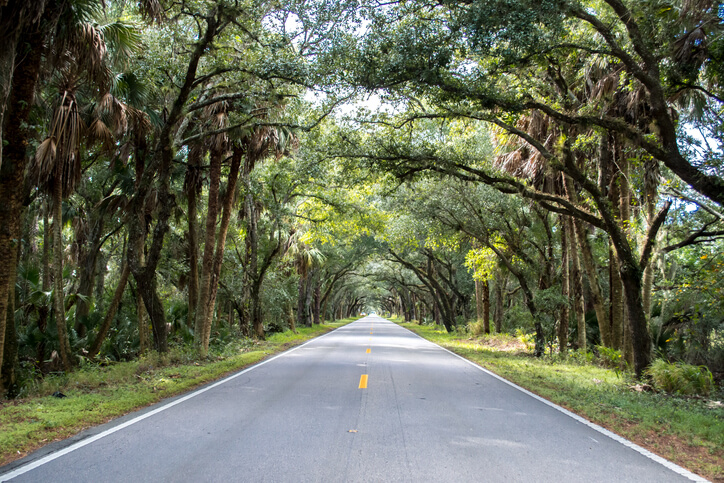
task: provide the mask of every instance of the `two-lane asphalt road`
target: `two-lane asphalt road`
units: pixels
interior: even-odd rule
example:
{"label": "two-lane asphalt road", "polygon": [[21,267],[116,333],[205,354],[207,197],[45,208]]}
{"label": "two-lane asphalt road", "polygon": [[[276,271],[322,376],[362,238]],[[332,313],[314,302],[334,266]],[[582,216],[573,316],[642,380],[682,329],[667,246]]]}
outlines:
{"label": "two-lane asphalt road", "polygon": [[92,481],[96,482],[189,481],[267,481],[272,482],[417,481],[587,481],[687,481],[698,477],[615,437],[520,389],[396,325],[376,316],[369,316],[191,394],[165,402],[43,450],[0,470],[0,481]]}

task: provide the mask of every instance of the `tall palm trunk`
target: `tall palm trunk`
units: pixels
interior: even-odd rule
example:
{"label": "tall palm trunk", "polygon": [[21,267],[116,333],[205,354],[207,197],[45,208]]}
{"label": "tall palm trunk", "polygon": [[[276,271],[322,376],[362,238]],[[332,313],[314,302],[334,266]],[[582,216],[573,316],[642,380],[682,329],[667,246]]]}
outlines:
{"label": "tall palm trunk", "polygon": [[215,246],[216,227],[222,158],[223,153],[216,149],[212,151],[210,158],[209,188],[205,237],[201,273],[201,280],[199,290],[199,301],[197,306],[195,326],[195,336],[199,351],[202,356],[206,356],[208,349],[205,336],[207,315],[212,309],[209,305],[210,290],[213,266],[213,258]]}
{"label": "tall palm trunk", "polygon": [[287,309],[287,321],[291,331],[296,334],[296,318],[295,318],[292,304],[290,303]]}
{"label": "tall palm trunk", "polygon": [[306,274],[300,274],[298,285],[297,312],[297,319],[298,325],[304,327],[308,326],[307,320],[307,316],[305,303],[306,299]]}
{"label": "tall palm trunk", "polygon": [[[42,266],[42,291],[46,293],[50,292],[51,288],[50,250],[51,246],[51,239],[48,212],[49,207],[46,199],[43,211],[43,233]],[[47,326],[47,322],[49,314],[49,308],[45,303],[38,308],[38,329],[41,334],[45,334]],[[46,345],[44,336],[38,343],[36,353],[36,358],[39,362],[45,360]]]}
{"label": "tall palm trunk", "polygon": [[476,313],[477,323],[482,323],[483,319],[483,299],[482,295],[481,280],[474,280],[475,286]]}
{"label": "tall palm trunk", "polygon": [[[19,347],[14,319],[15,309],[15,287],[13,283],[10,289],[6,314],[8,322],[5,326],[3,348],[4,358],[2,361],[2,366],[0,382],[0,389],[3,388],[7,391],[7,397],[15,397],[18,393],[18,355]],[[14,280],[17,277],[15,272],[19,261],[16,257],[16,263],[10,267],[14,271],[11,275]],[[18,258],[21,254],[17,253]]]}
{"label": "tall palm trunk", "polygon": [[193,327],[198,299],[199,287],[198,258],[198,237],[197,204],[197,195],[194,188],[193,192],[188,193],[188,246],[189,268],[188,297],[189,301],[187,326]]}
{"label": "tall palm trunk", "polygon": [[610,288],[609,305],[609,322],[611,338],[610,343],[613,348],[619,350],[623,350],[623,292],[618,259],[612,246],[609,251],[609,284]]}
{"label": "tall palm trunk", "polygon": [[[655,264],[654,262],[656,257],[652,256],[649,262],[644,269],[642,287],[642,297],[643,309],[647,319],[650,320],[651,304],[652,293],[654,273]],[[646,203],[647,217],[647,224],[650,228],[655,218],[655,201],[650,200]]]}
{"label": "tall palm trunk", "polygon": [[28,122],[40,69],[42,54],[43,37],[37,27],[24,30],[17,45],[24,45],[27,50],[17,64],[12,76],[12,86],[5,113],[3,130],[5,137],[1,140],[4,144],[0,169],[0,236],[0,368],[4,357],[6,322],[10,322],[7,316],[15,281],[18,244],[20,237],[20,214],[22,210],[22,188],[27,160],[27,151],[32,128]]}
{"label": "tall palm trunk", "polygon": [[495,291],[495,299],[494,324],[496,333],[501,333],[502,329],[503,313],[503,294],[504,286],[507,280],[507,276],[503,277],[501,270],[496,270]]}
{"label": "tall palm trunk", "polygon": [[199,284],[198,261],[198,215],[197,211],[199,167],[201,160],[201,149],[195,147],[190,150],[186,186],[186,194],[188,205],[188,247],[189,269],[188,296],[188,314],[187,325],[194,328],[196,308],[198,301]]}
{"label": "tall palm trunk", "polygon": [[559,343],[559,351],[562,353],[567,351],[568,345],[568,337],[570,313],[570,303],[569,305],[570,296],[569,245],[568,240],[569,236],[566,217],[561,215],[560,218],[561,231],[560,229],[561,243],[561,294],[565,302],[562,306],[560,312],[560,320],[557,329],[557,336]]}
{"label": "tall palm trunk", "polygon": [[320,283],[318,280],[314,285],[313,298],[313,323],[318,325],[321,323],[320,320],[321,293]]}
{"label": "tall palm trunk", "polygon": [[218,234],[216,238],[216,245],[213,262],[213,270],[211,275],[207,305],[209,308],[205,314],[206,318],[204,322],[204,345],[208,349],[210,337],[212,317],[215,305],[218,289],[227,235],[236,195],[236,188],[239,175],[242,152],[240,148],[236,148],[233,155],[229,174],[227,180],[226,192],[224,198],[222,206],[222,216]]}
{"label": "tall palm trunk", "polygon": [[[618,254],[614,245],[613,239],[610,239],[609,259],[610,289],[610,314],[611,342],[613,347],[624,352],[624,313],[623,290],[620,275],[620,266]],[[611,184],[609,192],[609,198],[613,211],[614,215],[620,219],[621,215],[620,210],[620,184],[614,179]]]}
{"label": "tall palm trunk", "polygon": [[571,262],[569,279],[571,288],[572,301],[577,323],[577,341],[578,349],[586,351],[587,347],[587,341],[585,315],[585,303],[583,289],[583,279],[580,264],[579,251],[576,243],[576,239],[572,220],[569,217],[566,221],[566,227],[568,234],[567,238],[570,246],[569,253],[569,257]]}
{"label": "tall palm trunk", "polygon": [[54,247],[53,252],[53,272],[54,276],[53,283],[54,314],[56,322],[59,346],[59,351],[62,364],[67,371],[72,369],[71,352],[67,331],[65,314],[63,276],[63,255],[62,232],[62,184],[58,175],[53,185],[53,228],[54,234],[53,243]]}
{"label": "tall palm trunk", "polygon": [[[633,277],[643,275],[639,273],[635,275],[631,272],[638,272],[638,267],[626,267],[628,261],[619,256],[619,270],[621,270],[621,280],[624,290],[624,335],[623,342],[624,358],[635,366],[636,354],[636,343],[633,339],[636,335],[632,326],[636,324],[635,318],[642,307],[634,307],[632,312],[629,302],[634,298],[641,303],[641,279],[634,286],[638,286],[639,294],[631,294],[627,292],[633,285]],[[630,228],[631,216],[631,194],[629,180],[630,171],[628,158],[620,147],[617,151],[617,159],[620,172],[617,177],[619,192],[619,207],[620,219],[624,236],[630,245],[633,241]],[[628,288],[625,278],[631,279]],[[643,320],[645,326],[646,322],[645,316]],[[647,348],[648,353],[651,348]]]}
{"label": "tall palm trunk", "polygon": [[481,286],[483,298],[483,319],[484,331],[486,334],[490,334],[490,289],[488,279],[482,281]]}
{"label": "tall palm trunk", "polygon": [[[139,335],[139,351],[143,354],[151,349],[151,334],[147,317],[148,316],[145,304],[140,290],[137,290],[135,299],[137,320]],[[141,246],[138,249],[140,263],[144,265],[143,239],[139,239]]]}
{"label": "tall palm trunk", "polygon": [[577,244],[580,249],[586,274],[589,284],[592,304],[598,321],[599,331],[601,335],[601,344],[607,347],[611,347],[611,331],[609,322],[604,303],[596,265],[588,238],[587,231],[582,221],[574,218],[573,223]]}

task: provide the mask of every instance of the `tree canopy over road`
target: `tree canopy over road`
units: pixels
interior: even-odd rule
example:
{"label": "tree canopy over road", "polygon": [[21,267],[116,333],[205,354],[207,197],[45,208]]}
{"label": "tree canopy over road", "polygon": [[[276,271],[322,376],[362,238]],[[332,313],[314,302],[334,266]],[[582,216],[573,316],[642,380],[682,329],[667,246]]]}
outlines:
{"label": "tree canopy over road", "polygon": [[723,154],[724,11],[720,3],[706,0],[523,0],[455,1],[279,0],[0,0],[0,341],[0,387],[16,396],[30,380],[92,360],[130,360],[147,351],[189,344],[202,358],[228,342],[372,311],[387,312],[454,331],[532,334],[535,355],[576,350],[617,354],[640,378],[656,358],[707,366],[714,374],[724,373],[724,171]]}

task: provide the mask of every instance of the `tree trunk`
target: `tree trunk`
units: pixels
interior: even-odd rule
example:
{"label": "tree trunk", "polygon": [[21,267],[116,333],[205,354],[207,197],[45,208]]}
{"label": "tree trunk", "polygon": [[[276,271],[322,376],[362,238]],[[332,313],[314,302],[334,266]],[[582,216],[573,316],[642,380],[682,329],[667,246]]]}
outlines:
{"label": "tree trunk", "polygon": [[[189,269],[188,296],[188,308],[187,325],[192,329],[195,325],[195,316],[199,293],[198,254],[198,225],[197,202],[198,195],[196,179],[198,175],[196,172],[200,163],[200,155],[190,155],[188,169],[196,171],[191,175],[187,175],[188,181],[186,188],[186,194],[188,202],[188,211],[187,215],[188,229],[188,247]],[[197,149],[192,149],[192,152],[201,152]]]}
{"label": "tree trunk", "polygon": [[306,277],[301,275],[300,276],[298,283],[297,313],[297,320],[299,325],[303,327],[307,327],[307,322],[305,316],[306,282]]}
{"label": "tree trunk", "polygon": [[151,346],[149,326],[147,318],[147,313],[144,301],[142,296],[140,290],[136,290],[136,310],[139,335],[139,352],[142,354],[150,350]]}
{"label": "tree trunk", "polygon": [[313,323],[320,326],[320,305],[321,293],[320,282],[314,283],[313,304]]}
{"label": "tree trunk", "polygon": [[610,323],[609,321],[611,340],[611,347],[617,350],[623,350],[623,294],[618,259],[613,247],[609,251],[609,276],[610,294],[609,311]]}
{"label": "tree trunk", "polygon": [[[305,325],[308,327],[312,327],[313,321],[312,301],[314,289],[313,279],[314,275],[313,270],[309,275],[306,282],[305,287],[304,305],[305,319]],[[355,307],[351,307],[351,309]]]}
{"label": "tree trunk", "polygon": [[484,330],[485,334],[490,334],[490,292],[489,283],[487,279],[482,282],[483,308],[483,320]]}
{"label": "tree trunk", "polygon": [[292,304],[289,304],[288,309],[287,321],[291,331],[294,333],[297,333],[295,319],[293,308]]}
{"label": "tree trunk", "polygon": [[80,279],[77,293],[80,297],[77,297],[75,319],[75,329],[80,338],[85,336],[86,328],[85,321],[90,311],[90,304],[88,300],[92,297],[95,281],[98,271],[98,261],[102,244],[103,231],[105,225],[102,215],[91,216],[90,222],[92,226],[91,233],[83,247],[79,248],[82,255],[79,258],[80,274]]}
{"label": "tree trunk", "polygon": [[[49,207],[47,201],[43,205],[43,233],[42,266],[42,291],[46,293],[50,292],[51,288],[50,249],[51,247],[51,239],[50,226],[48,214]],[[41,334],[45,334],[46,330],[49,313],[49,308],[44,302],[38,309],[38,329]],[[36,360],[40,362],[45,360],[46,345],[45,341],[45,337],[41,337],[36,350]]]}
{"label": "tree trunk", "polygon": [[0,369],[4,360],[6,324],[14,321],[7,319],[8,307],[12,302],[9,298],[14,291],[18,244],[20,237],[20,224],[22,209],[22,193],[29,141],[33,128],[28,122],[31,109],[34,104],[35,90],[40,70],[42,55],[43,37],[36,24],[35,28],[24,28],[17,45],[25,46],[24,54],[20,58],[12,75],[12,84],[7,106],[4,112],[3,139],[4,144],[0,169],[0,232]]}
{"label": "tree trunk", "polygon": [[[6,312],[7,322],[4,333],[3,351],[4,355],[2,362],[2,366],[0,384],[0,389],[5,389],[7,397],[12,398],[17,396],[19,388],[17,383],[18,355],[19,348],[14,318],[15,310],[15,287],[13,283],[10,289],[7,308]],[[17,267],[17,257],[16,262],[11,268],[16,271]],[[17,273],[13,273],[11,278],[15,279]]]}
{"label": "tree trunk", "polygon": [[[322,306],[321,313],[322,321],[323,323],[327,321],[328,306],[329,298],[325,298]],[[333,318],[332,321],[334,321]]]}
{"label": "tree trunk", "polygon": [[[143,354],[151,349],[151,331],[149,331],[149,326],[147,318],[147,310],[140,289],[137,289],[135,297],[137,322],[139,335],[139,352]],[[140,236],[135,240],[130,240],[129,243],[135,243],[136,251],[139,263],[143,266],[145,263],[145,247],[144,236]]]}
{"label": "tree trunk", "polygon": [[251,301],[251,313],[253,330],[256,338],[260,340],[265,340],[265,333],[263,325],[260,294],[261,286],[261,280],[255,280],[252,286],[251,291],[252,300]]}
{"label": "tree trunk", "polygon": [[106,258],[102,252],[100,252],[97,261],[94,293],[95,309],[101,313],[104,309],[104,292],[106,272]]}
{"label": "tree trunk", "polygon": [[507,274],[504,278],[500,270],[497,270],[496,274],[495,295],[495,301],[494,322],[496,333],[501,333],[502,331],[504,292],[504,287],[507,281]]}
{"label": "tree trunk", "polygon": [[585,314],[585,304],[583,288],[583,279],[580,267],[579,251],[576,245],[576,240],[572,219],[566,218],[567,238],[570,245],[569,256],[571,262],[570,271],[570,283],[573,308],[577,323],[577,345],[579,350],[587,350],[587,340]]}
{"label": "tree trunk", "polygon": [[[199,291],[199,299],[196,310],[195,331],[196,343],[201,356],[205,357],[208,351],[208,346],[206,340],[207,329],[206,325],[213,308],[209,306],[215,246],[216,227],[222,158],[222,153],[218,150],[213,150],[210,157],[209,180],[209,187],[205,236]],[[209,325],[208,332],[212,329]]]}
{"label": "tree trunk", "polygon": [[110,305],[89,352],[88,357],[92,359],[98,354],[114,320],[126,286],[130,273],[130,269],[125,259],[123,260],[121,271],[120,278]]}
{"label": "tree trunk", "polygon": [[627,315],[627,325],[631,335],[630,339],[632,348],[633,358],[633,366],[637,379],[641,377],[651,361],[651,341],[646,322],[646,316],[643,309],[642,298],[642,274],[638,266],[622,263],[620,271],[622,283],[624,288],[624,296]]}
{"label": "tree trunk", "polygon": [[567,351],[568,345],[568,337],[570,313],[570,298],[569,243],[568,244],[569,233],[567,229],[567,221],[565,216],[560,216],[560,224],[561,228],[560,232],[561,240],[561,294],[565,302],[561,308],[560,313],[560,320],[557,329],[557,335],[559,343],[559,351],[562,353]]}
{"label": "tree trunk", "polygon": [[595,311],[601,336],[601,344],[606,347],[612,347],[611,338],[611,330],[608,317],[605,308],[596,265],[590,244],[588,240],[587,232],[582,221],[574,218],[573,223],[575,231],[577,243],[580,249],[583,261],[584,268],[588,279],[591,296],[591,302]]}
{"label": "tree trunk", "polygon": [[236,188],[239,175],[240,165],[241,159],[243,154],[240,148],[235,147],[229,174],[227,180],[226,191],[222,205],[222,216],[218,234],[216,238],[216,247],[214,252],[213,269],[210,281],[208,300],[207,304],[209,308],[206,312],[206,319],[204,323],[205,330],[204,337],[204,344],[207,351],[209,346],[212,318],[216,301],[225,248],[225,244],[234,204],[236,196]]}
{"label": "tree trunk", "polygon": [[54,313],[57,329],[60,356],[63,367],[66,371],[72,370],[71,351],[67,331],[64,300],[63,269],[62,219],[62,184],[59,176],[56,176],[53,185],[53,229],[54,233],[53,242],[54,247],[53,252],[53,285]]}
{"label": "tree trunk", "polygon": [[[643,277],[642,297],[643,309],[647,320],[650,320],[651,304],[654,273],[655,253],[650,259],[644,270]],[[646,203],[647,215],[647,225],[650,228],[655,218],[655,200],[650,200]]]}
{"label": "tree trunk", "polygon": [[483,303],[482,286],[481,288],[482,282],[478,279],[474,280],[475,288],[476,312],[476,319],[478,323],[483,323]]}
{"label": "tree trunk", "polygon": [[157,351],[164,352],[168,351],[167,338],[167,332],[165,324],[165,313],[162,301],[158,294],[156,285],[157,281],[154,273],[145,270],[138,275],[133,274],[137,284],[138,290],[141,294],[143,299],[145,308],[151,320],[154,341],[154,345]]}

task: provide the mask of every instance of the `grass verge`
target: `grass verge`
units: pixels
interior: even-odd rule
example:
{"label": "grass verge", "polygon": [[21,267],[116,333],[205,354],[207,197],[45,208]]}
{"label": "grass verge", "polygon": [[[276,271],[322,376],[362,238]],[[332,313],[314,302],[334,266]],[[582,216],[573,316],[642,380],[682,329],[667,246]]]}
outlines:
{"label": "grass verge", "polygon": [[673,462],[713,481],[724,481],[724,406],[720,401],[724,395],[721,390],[711,395],[711,399],[668,395],[662,393],[639,391],[630,375],[598,366],[573,354],[567,358],[534,358],[526,352],[524,344],[518,344],[519,350],[515,350],[515,339],[510,336],[486,336],[475,338],[447,333],[434,327],[403,323],[399,324],[423,337],[476,363],[518,385],[594,422]]}
{"label": "grass verge", "polygon": [[[238,341],[218,349],[215,355],[201,361],[195,360],[194,350],[177,348],[166,354],[151,353],[135,361],[115,363],[103,367],[89,364],[69,374],[48,376],[28,389],[27,396],[14,400],[0,400],[0,466],[16,460],[49,443],[67,438],[85,429],[104,423],[128,413],[190,390],[256,363],[269,356],[283,351],[354,320],[347,319],[333,323],[298,329],[296,334],[290,331],[271,334],[264,342]],[[51,397],[57,391],[66,394],[65,398]]]}

